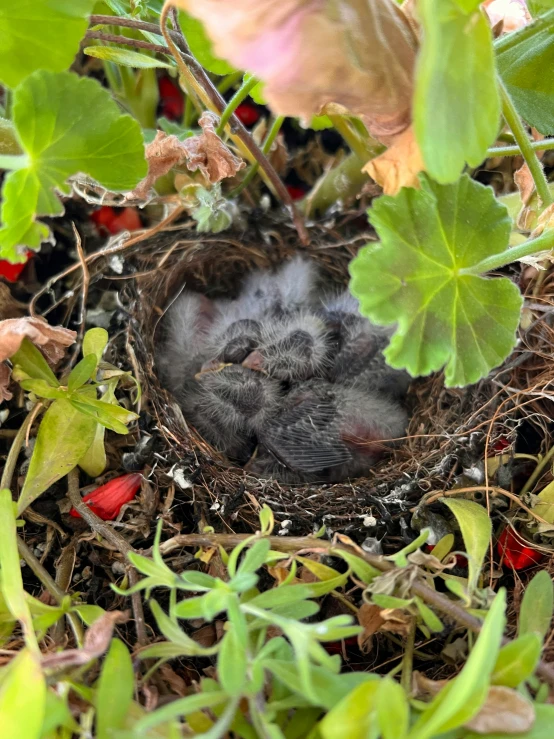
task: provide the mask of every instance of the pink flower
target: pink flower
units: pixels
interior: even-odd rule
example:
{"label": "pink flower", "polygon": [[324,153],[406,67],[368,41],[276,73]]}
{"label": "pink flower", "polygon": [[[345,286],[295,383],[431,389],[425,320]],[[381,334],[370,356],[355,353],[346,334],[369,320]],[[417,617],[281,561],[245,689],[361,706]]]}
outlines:
{"label": "pink flower", "polygon": [[[97,516],[103,520],[113,520],[116,518],[124,504],[132,500],[136,495],[141,485],[142,475],[139,473],[131,473],[113,479],[83,497],[83,501]],[[70,511],[70,515],[77,518],[81,518],[81,516],[74,507]]]}

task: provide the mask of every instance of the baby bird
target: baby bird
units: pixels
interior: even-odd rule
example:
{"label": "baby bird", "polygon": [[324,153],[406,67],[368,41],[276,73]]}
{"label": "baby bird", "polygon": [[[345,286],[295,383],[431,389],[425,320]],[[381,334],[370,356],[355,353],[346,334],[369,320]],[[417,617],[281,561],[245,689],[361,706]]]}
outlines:
{"label": "baby bird", "polygon": [[322,315],[334,337],[338,349],[327,376],[331,382],[346,384],[365,390],[385,393],[399,399],[406,394],[410,379],[406,372],[394,369],[386,364],[383,352],[393,332],[391,328],[380,327],[373,324],[359,313],[358,301],[347,291],[324,303]]}
{"label": "baby bird", "polygon": [[260,373],[251,372],[238,365],[221,365],[218,369],[200,371],[192,382],[184,383],[178,395],[178,399],[185,413],[185,417],[192,423],[201,435],[217,449],[233,459],[242,463],[247,461],[255,447],[256,433],[278,409],[281,396],[281,389],[279,383]]}
{"label": "baby bird", "polygon": [[[387,447],[384,442],[403,436],[407,425],[407,414],[395,401],[380,394],[371,394],[345,385],[335,385],[315,379],[292,390],[284,400],[281,412],[269,419],[259,431],[259,441],[262,449],[257,467],[258,471],[269,470],[271,474],[286,482],[293,481],[298,477],[305,481],[311,479],[337,481],[365,474]],[[272,468],[267,461],[267,452],[278,462]]]}
{"label": "baby bird", "polygon": [[322,376],[330,363],[330,351],[329,332],[325,323],[321,318],[310,313],[300,312],[282,320],[267,318],[262,324],[262,329],[259,346],[242,363],[242,367],[267,373],[270,377],[289,383],[306,380],[315,376]]}

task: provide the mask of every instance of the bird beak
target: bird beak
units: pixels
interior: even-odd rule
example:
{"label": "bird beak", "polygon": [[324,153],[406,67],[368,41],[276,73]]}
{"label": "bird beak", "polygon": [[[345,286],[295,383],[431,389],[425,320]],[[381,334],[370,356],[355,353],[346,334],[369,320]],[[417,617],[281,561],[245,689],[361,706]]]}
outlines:
{"label": "bird beak", "polygon": [[221,362],[215,359],[206,362],[202,365],[201,370],[195,376],[195,380],[201,379],[201,377],[207,373],[220,371],[224,368],[231,365]]}
{"label": "bird beak", "polygon": [[257,350],[250,353],[246,359],[242,362],[242,366],[248,369],[256,371],[264,372],[264,359],[261,353]]}

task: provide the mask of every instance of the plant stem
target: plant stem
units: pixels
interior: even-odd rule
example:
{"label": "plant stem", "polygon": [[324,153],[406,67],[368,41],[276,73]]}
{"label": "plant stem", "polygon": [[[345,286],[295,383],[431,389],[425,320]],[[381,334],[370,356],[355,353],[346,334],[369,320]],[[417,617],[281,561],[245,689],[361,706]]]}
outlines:
{"label": "plant stem", "polygon": [[369,176],[361,170],[368,158],[360,159],[356,153],[352,152],[338,165],[328,170],[315,184],[310,192],[300,203],[300,207],[306,216],[310,217],[323,212],[339,200],[345,204],[355,198],[365,183],[369,181]]}
{"label": "plant stem", "polygon": [[412,618],[406,642],[404,654],[402,660],[401,684],[407,695],[411,695],[412,689],[413,657],[414,653],[416,626],[416,622],[415,618]]}
{"label": "plant stem", "polygon": [[544,469],[550,462],[554,456],[554,444],[551,448],[537,464],[533,472],[529,477],[522,489],[519,495],[522,496],[530,491],[535,483],[537,481]]}
{"label": "plant stem", "polygon": [[171,57],[171,53],[167,47],[160,45],[153,44],[149,42],[114,34],[110,34],[97,31],[86,31],[85,38],[98,40],[106,42],[111,42],[138,48],[144,49]]}
{"label": "plant stem", "polygon": [[27,431],[35,416],[31,411],[26,417],[18,430],[16,435],[11,445],[5,464],[0,483],[0,489],[6,488],[10,489],[14,472],[21,449],[27,435]]}
{"label": "plant stem", "polygon": [[[507,156],[514,156],[521,155],[521,151],[519,146],[494,147],[487,150],[487,158],[498,156],[502,157]],[[529,141],[530,147],[535,151],[546,151],[554,149],[554,139],[546,139],[548,140],[534,141]]]}
{"label": "plant stem", "polygon": [[221,114],[220,121],[216,130],[217,135],[221,137],[224,133],[225,128],[236,109],[246,98],[251,90],[258,84],[258,80],[254,76],[245,75],[242,84],[232,97]]}
{"label": "plant stem", "polygon": [[500,77],[498,77],[498,82],[502,103],[502,109],[503,115],[516,140],[522,155],[529,169],[534,182],[537,193],[545,208],[553,202],[542,166],[530,142],[526,131],[509,94]]}
{"label": "plant stem", "polygon": [[[284,116],[278,116],[274,120],[270,129],[262,146],[262,151],[265,155],[269,153],[274,142],[285,119]],[[232,198],[236,197],[248,186],[255,176],[259,169],[259,163],[257,162],[251,165],[250,169],[241,182],[236,188],[227,194],[227,197]]]}
{"label": "plant stem", "polygon": [[350,124],[348,117],[341,115],[327,114],[332,123],[334,128],[337,130],[353,152],[365,163],[386,149],[383,145],[371,138],[364,140],[354,128]]}
{"label": "plant stem", "polygon": [[547,230],[537,237],[526,241],[522,244],[512,247],[500,253],[487,258],[472,267],[466,268],[459,270],[459,275],[477,275],[494,270],[511,263],[521,258],[532,254],[550,250],[554,248],[554,230]]}

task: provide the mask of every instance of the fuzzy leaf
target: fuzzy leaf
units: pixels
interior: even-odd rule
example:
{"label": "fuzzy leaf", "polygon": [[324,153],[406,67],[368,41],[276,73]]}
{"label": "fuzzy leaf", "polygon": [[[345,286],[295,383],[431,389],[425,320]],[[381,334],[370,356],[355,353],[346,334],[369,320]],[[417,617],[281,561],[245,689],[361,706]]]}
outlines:
{"label": "fuzzy leaf", "polygon": [[554,39],[553,29],[554,17],[549,24],[536,24],[536,32],[531,35],[529,27],[524,27],[521,31],[509,35],[511,45],[503,51],[503,46],[508,38],[497,41],[497,65],[501,76],[515,104],[518,111],[527,122],[546,135],[554,134]]}
{"label": "fuzzy leaf", "polygon": [[83,356],[87,356],[89,354],[96,354],[98,361],[102,360],[102,354],[109,340],[108,332],[103,328],[97,327],[88,330],[84,335],[82,348]]}
{"label": "fuzzy leaf", "polygon": [[518,629],[519,635],[534,633],[538,635],[541,639],[545,638],[549,631],[554,609],[554,588],[551,576],[548,570],[542,570],[536,574],[526,587],[524,593],[520,609]]}
{"label": "fuzzy leaf", "polygon": [[39,656],[33,654],[27,649],[22,649],[9,665],[7,672],[3,674],[3,679],[0,688],[0,708],[2,735],[6,737],[18,737],[22,739],[37,739],[43,735],[41,731],[45,712],[46,690],[46,682],[40,666]]}
{"label": "fuzzy leaf", "polygon": [[348,737],[348,739],[365,739],[372,736],[378,736],[377,719],[379,688],[380,683],[376,680],[365,682],[357,687],[331,710],[319,724],[319,733],[323,739],[336,739],[340,737]]}
{"label": "fuzzy leaf", "polygon": [[123,728],[134,691],[134,676],[132,660],[126,647],[120,639],[113,639],[105,659],[100,676],[96,693],[96,733],[97,739],[110,739],[118,729]]}
{"label": "fuzzy leaf", "polygon": [[140,69],[157,68],[163,68],[170,69],[173,65],[162,61],[156,58],[143,53],[114,47],[102,46],[93,46],[82,49],[89,56],[118,64],[123,66]]}
{"label": "fuzzy leaf", "polygon": [[533,673],[540,658],[542,645],[541,639],[537,634],[529,633],[521,636],[502,647],[498,656],[491,679],[491,684],[516,688],[525,680],[529,678]]}
{"label": "fuzzy leaf", "polygon": [[86,355],[72,370],[68,378],[68,382],[67,384],[69,392],[76,390],[83,386],[93,375],[96,369],[98,361],[96,354],[92,353]]}
{"label": "fuzzy leaf", "polygon": [[[500,104],[496,82],[491,30],[486,18],[473,1],[463,8],[454,0],[421,0],[418,4],[418,11],[423,27],[423,39],[417,71],[414,105],[414,123],[416,135],[429,174],[439,182],[446,183],[456,181],[465,165],[477,166],[485,158],[487,149],[494,141],[499,128]],[[466,12],[474,10],[470,18]]]}
{"label": "fuzzy leaf", "polygon": [[2,2],[0,8],[0,80],[10,87],[14,87],[37,69],[49,70],[53,72],[61,72],[69,67],[79,49],[79,45],[88,25],[88,16],[95,4],[95,0],[20,0],[16,2]]}
{"label": "fuzzy leaf", "polygon": [[398,323],[398,327],[385,353],[386,361],[395,368],[406,368],[411,375],[426,375],[445,366],[446,386],[460,386],[475,382],[504,360],[515,343],[522,299],[517,287],[507,278],[488,279],[469,271],[483,259],[507,249],[511,223],[506,209],[495,200],[492,190],[472,180],[466,175],[453,185],[438,185],[422,174],[420,190],[405,187],[394,197],[384,196],[375,201],[368,214],[382,241],[365,246],[351,264],[351,291],[359,300],[362,313],[379,325]]}
{"label": "fuzzy leaf", "polygon": [[444,498],[440,501],[449,508],[456,518],[462,533],[465,549],[468,555],[469,583],[468,587],[470,592],[475,589],[492,534],[492,524],[485,508],[475,502],[462,499]]}
{"label": "fuzzy leaf", "polygon": [[60,399],[54,401],[47,410],[41,422],[26,478],[18,503],[18,513],[20,513],[55,482],[64,476],[75,467],[92,443],[96,427],[96,420],[79,412],[66,400]]}
{"label": "fuzzy leaf", "polygon": [[49,233],[45,225],[35,222],[35,217],[43,215],[58,216],[63,213],[63,206],[56,192],[69,193],[68,177],[80,173],[87,174],[109,190],[123,191],[132,189],[147,172],[142,134],[138,122],[129,116],[122,114],[109,92],[94,79],[77,76],[68,72],[54,73],[39,70],[26,79],[14,92],[13,119],[24,155],[18,158],[17,169],[8,174],[3,185],[2,226],[0,233],[0,256],[14,261],[21,260],[26,246],[37,249]]}

